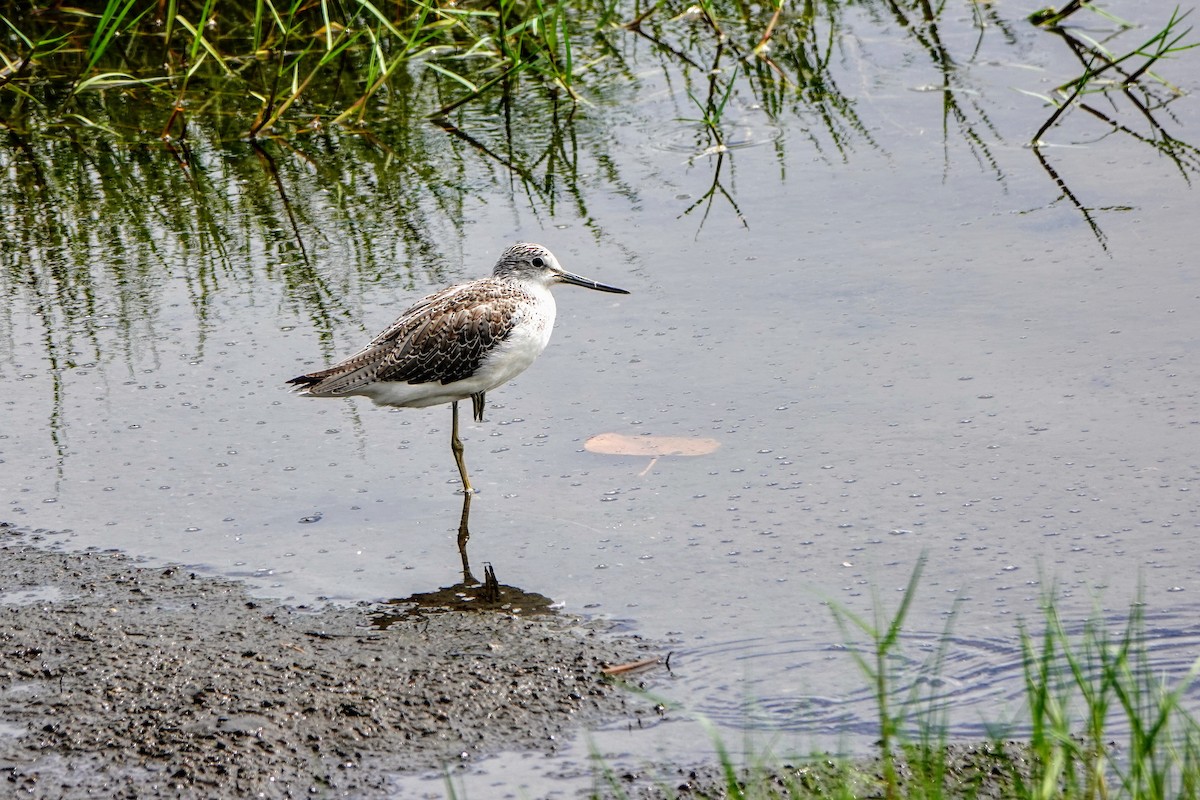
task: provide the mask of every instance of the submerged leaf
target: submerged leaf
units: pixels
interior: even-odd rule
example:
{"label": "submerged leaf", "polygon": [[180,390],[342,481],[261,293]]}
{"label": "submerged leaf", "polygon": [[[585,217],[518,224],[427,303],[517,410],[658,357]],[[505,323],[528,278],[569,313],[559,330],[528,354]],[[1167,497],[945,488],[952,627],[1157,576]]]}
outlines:
{"label": "submerged leaf", "polygon": [[615,455],[648,456],[696,456],[710,454],[720,447],[720,443],[716,439],[696,437],[656,436],[652,435],[630,436],[614,433],[603,433],[592,437],[585,444],[585,449],[590,452]]}

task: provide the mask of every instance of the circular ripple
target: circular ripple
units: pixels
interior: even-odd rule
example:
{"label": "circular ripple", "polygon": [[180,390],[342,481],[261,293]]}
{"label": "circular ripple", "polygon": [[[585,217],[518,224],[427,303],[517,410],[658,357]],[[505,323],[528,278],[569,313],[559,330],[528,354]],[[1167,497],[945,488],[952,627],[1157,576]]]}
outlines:
{"label": "circular ripple", "polygon": [[[801,639],[784,640],[763,638],[736,639],[676,652],[671,660],[676,686],[670,694],[691,698],[688,709],[723,727],[794,732],[837,737],[877,737],[879,708],[873,688],[855,661],[855,652],[873,665],[874,654],[860,643],[853,647],[824,645]],[[916,721],[936,722],[952,738],[982,738],[1028,734],[1024,659],[1019,635],[995,638],[916,631],[903,634],[899,656],[891,659],[893,712],[908,707],[914,722],[909,733],[916,732]],[[1200,654],[1200,625],[1191,622],[1195,614],[1168,612],[1146,615],[1141,645],[1131,666],[1147,676],[1149,688],[1161,681],[1168,689],[1183,685]],[[1106,618],[1102,627],[1112,644],[1119,642],[1125,630],[1125,616]],[[1077,655],[1088,664],[1082,626],[1066,629]],[[1119,736],[1128,728],[1116,715],[1108,723],[1108,735]],[[1191,708],[1200,697],[1200,685],[1189,687],[1185,694]],[[1036,649],[1042,647],[1040,627],[1031,626]],[[1082,720],[1083,702],[1074,691],[1076,715]]]}
{"label": "circular ripple", "polygon": [[[772,143],[782,137],[783,131],[780,127],[767,121],[756,121],[752,123],[725,122],[721,126],[723,143],[727,151],[757,147]],[[691,155],[700,155],[713,145],[706,128],[699,123],[672,128],[652,136],[650,142],[653,147],[660,150]]]}

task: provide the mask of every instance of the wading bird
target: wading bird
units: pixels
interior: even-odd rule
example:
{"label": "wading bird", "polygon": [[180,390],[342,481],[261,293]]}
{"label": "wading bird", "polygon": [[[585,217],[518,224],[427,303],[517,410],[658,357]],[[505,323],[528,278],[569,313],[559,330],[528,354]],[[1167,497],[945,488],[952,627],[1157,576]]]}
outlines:
{"label": "wading bird", "polygon": [[458,401],[471,397],[475,421],[482,421],[486,393],[515,377],[529,367],[549,342],[557,309],[550,289],[554,284],[565,283],[611,293],[629,294],[624,290],[564,271],[553,254],[540,244],[518,243],[503,252],[489,277],[449,286],[418,301],[359,352],[328,368],[289,380],[306,397],[366,396],[380,406],[425,407],[449,402],[452,407],[451,446],[466,494],[473,492],[463,457],[463,446],[458,434]]}

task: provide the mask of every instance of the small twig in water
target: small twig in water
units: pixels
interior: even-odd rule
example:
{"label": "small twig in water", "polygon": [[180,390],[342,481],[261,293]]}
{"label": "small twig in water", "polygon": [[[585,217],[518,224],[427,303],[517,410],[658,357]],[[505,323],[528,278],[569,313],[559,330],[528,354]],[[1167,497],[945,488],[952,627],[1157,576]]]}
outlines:
{"label": "small twig in water", "polygon": [[656,666],[662,663],[662,659],[658,657],[651,657],[645,659],[602,668],[602,673],[609,676],[621,674]]}

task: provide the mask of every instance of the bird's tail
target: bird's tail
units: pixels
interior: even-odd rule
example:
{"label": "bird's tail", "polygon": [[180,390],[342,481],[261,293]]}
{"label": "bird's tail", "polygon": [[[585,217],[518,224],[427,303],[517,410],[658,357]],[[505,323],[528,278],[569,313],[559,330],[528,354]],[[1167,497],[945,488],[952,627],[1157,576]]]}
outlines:
{"label": "bird's tail", "polygon": [[295,388],[292,390],[303,394],[308,392],[312,387],[321,382],[323,378],[320,373],[315,373],[298,376],[285,382]]}

